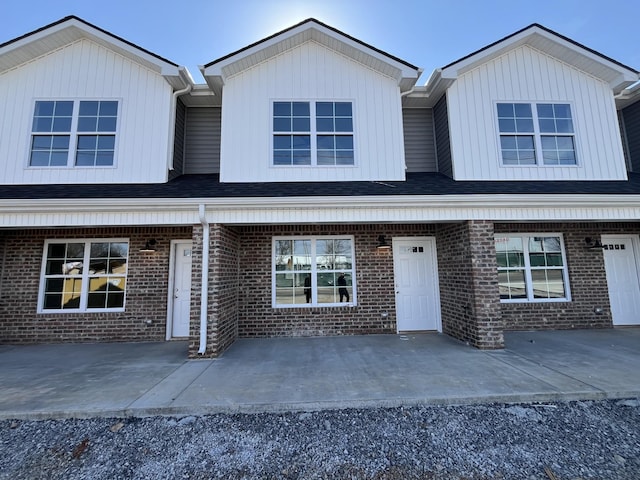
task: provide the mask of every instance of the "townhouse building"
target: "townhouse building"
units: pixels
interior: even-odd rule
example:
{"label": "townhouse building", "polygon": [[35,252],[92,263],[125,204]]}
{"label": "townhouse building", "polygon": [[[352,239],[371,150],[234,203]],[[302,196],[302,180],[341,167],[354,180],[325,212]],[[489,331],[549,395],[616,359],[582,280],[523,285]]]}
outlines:
{"label": "townhouse building", "polygon": [[638,71],[540,25],[531,25],[434,71],[421,83],[422,69],[312,18],[200,67],[206,84],[196,84],[187,69],[72,15],[0,46],[0,343],[189,340],[189,356],[219,357],[238,337],[346,335],[438,331],[482,349],[503,348],[505,330],[605,328],[640,324],[640,77]]}

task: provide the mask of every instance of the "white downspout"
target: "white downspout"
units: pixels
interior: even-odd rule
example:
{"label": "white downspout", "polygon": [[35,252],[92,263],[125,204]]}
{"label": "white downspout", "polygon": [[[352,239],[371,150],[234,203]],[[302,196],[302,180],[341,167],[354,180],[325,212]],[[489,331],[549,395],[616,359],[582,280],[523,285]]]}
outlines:
{"label": "white downspout", "polygon": [[177,98],[188,93],[192,90],[192,85],[189,81],[187,85],[184,89],[175,91],[172,96],[170,111],[170,117],[168,137],[169,141],[168,146],[168,151],[167,166],[169,171],[174,170],[173,158],[175,149],[174,140],[175,142],[175,127]]}
{"label": "white downspout", "polygon": [[202,258],[201,295],[200,310],[200,341],[198,354],[205,355],[207,344],[207,328],[208,306],[208,275],[209,257],[210,253],[209,251],[210,235],[209,224],[206,219],[204,204],[199,204],[199,216],[203,229],[202,243],[203,241]]}

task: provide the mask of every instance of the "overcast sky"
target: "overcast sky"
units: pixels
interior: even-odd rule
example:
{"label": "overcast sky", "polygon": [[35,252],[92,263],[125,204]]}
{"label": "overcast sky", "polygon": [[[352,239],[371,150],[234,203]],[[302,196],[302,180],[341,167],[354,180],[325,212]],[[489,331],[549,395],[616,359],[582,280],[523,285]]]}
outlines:
{"label": "overcast sky", "polygon": [[198,67],[259,40],[310,17],[315,18],[388,53],[424,69],[420,84],[424,84],[432,71],[487,45],[532,23],[538,23],[640,71],[640,1],[552,0],[457,0],[225,0],[183,0],[179,2],[162,0],[0,0],[0,44],[69,15],[75,15],[108,31],[189,69],[197,83],[203,83]]}

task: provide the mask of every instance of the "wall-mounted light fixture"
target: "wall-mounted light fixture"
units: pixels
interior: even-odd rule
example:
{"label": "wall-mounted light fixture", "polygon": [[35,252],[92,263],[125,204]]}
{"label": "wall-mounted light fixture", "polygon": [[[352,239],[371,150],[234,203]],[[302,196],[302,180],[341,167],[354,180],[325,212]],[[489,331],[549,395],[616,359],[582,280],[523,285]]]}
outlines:
{"label": "wall-mounted light fixture", "polygon": [[154,239],[150,239],[146,241],[144,248],[140,248],[140,252],[148,253],[151,253],[156,251],[156,247],[157,241]]}
{"label": "wall-mounted light fixture", "polygon": [[603,246],[600,240],[596,239],[594,239],[591,237],[587,237],[584,239],[585,243],[585,248],[588,249],[603,249]]}
{"label": "wall-mounted light fixture", "polygon": [[389,250],[391,249],[391,245],[387,243],[387,242],[384,235],[379,235],[378,238],[378,243],[376,247],[379,250]]}

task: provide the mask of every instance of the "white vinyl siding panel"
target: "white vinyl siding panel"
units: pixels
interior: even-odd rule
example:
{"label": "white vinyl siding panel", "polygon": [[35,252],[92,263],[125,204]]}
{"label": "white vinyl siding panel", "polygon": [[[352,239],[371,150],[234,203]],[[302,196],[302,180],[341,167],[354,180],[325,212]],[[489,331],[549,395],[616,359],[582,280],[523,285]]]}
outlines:
{"label": "white vinyl siding panel", "polygon": [[[165,182],[167,177],[168,132],[172,89],[162,76],[88,40],[80,40],[61,49],[0,75],[0,138],[0,168],[3,173],[0,182],[7,184]],[[102,168],[28,168],[31,129],[35,100],[60,100],[115,100],[119,101],[114,166]]]}
{"label": "white vinyl siding panel", "polygon": [[219,173],[220,169],[221,112],[220,108],[210,108],[200,107],[198,108],[189,108],[187,111],[186,126],[187,124],[185,150],[186,148],[185,171],[186,174],[196,174]]}
{"label": "white vinyl siding panel", "polygon": [[[382,75],[315,42],[310,41],[230,78],[226,81],[222,114],[221,181],[227,182],[393,180],[404,180],[404,150],[401,103],[397,81],[392,78]],[[289,100],[312,101],[352,101],[353,109],[355,166],[284,167],[272,167],[272,102]]]}
{"label": "white vinyl siding panel", "polygon": [[[614,101],[611,91],[607,84],[527,46],[522,46],[463,75],[453,84],[448,93],[448,100],[451,146],[455,178],[460,180],[626,180],[626,171]],[[501,161],[496,109],[497,102],[568,103],[571,107],[575,130],[577,166],[504,166]]]}
{"label": "white vinyl siding panel", "polygon": [[433,172],[437,171],[437,167],[434,138],[433,109],[403,109],[403,116],[404,140],[407,172]]}

